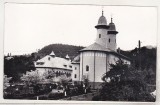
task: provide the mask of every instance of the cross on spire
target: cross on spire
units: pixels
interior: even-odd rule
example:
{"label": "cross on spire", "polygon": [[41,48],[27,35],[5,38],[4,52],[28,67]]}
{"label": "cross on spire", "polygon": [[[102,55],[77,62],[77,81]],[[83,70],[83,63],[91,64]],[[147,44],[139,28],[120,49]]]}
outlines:
{"label": "cross on spire", "polygon": [[103,15],[103,11],[104,13],[103,9],[103,5],[102,8],[102,17]]}
{"label": "cross on spire", "polygon": [[111,23],[113,23],[113,18],[111,13]]}

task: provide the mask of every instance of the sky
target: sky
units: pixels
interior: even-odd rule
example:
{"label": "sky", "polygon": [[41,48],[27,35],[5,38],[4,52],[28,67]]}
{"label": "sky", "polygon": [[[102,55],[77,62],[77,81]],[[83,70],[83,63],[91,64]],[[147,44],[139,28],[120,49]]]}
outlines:
{"label": "sky", "polygon": [[[102,15],[102,6],[80,5],[63,5],[41,4],[23,4],[5,3],[5,20],[4,43],[4,54],[11,53],[13,55],[26,54],[34,52],[42,48],[47,45],[59,43],[73,45],[82,46],[86,47],[95,42],[97,31],[95,28],[98,22],[99,17]],[[148,7],[114,6],[103,6],[104,15],[107,20],[107,24],[109,24],[112,16],[113,20],[116,26],[116,30],[120,33],[117,34],[117,48],[119,47],[123,50],[131,50],[138,46],[138,40],[141,40],[141,45],[144,46],[150,45],[155,47],[157,44],[157,11],[155,7]]]}

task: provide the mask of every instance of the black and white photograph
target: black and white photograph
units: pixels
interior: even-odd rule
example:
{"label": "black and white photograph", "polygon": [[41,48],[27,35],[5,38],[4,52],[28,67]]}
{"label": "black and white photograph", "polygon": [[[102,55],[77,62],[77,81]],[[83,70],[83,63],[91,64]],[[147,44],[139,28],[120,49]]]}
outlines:
{"label": "black and white photograph", "polygon": [[5,3],[4,16],[5,17],[4,24],[4,52],[3,57],[4,61],[3,88],[3,98],[6,100],[40,100],[75,101],[95,101],[142,102],[156,102],[156,87],[157,41],[157,10],[155,7],[121,6],[93,5],[75,5],[43,4],[37,4],[9,3]]}

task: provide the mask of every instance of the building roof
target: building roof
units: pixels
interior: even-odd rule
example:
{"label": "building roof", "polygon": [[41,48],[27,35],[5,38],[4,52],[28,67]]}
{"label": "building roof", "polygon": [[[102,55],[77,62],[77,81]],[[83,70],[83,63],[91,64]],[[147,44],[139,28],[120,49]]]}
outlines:
{"label": "building roof", "polygon": [[35,62],[35,67],[38,68],[56,68],[65,69],[72,70],[72,66],[71,61],[64,58],[56,57],[54,57],[50,55],[46,55],[46,56],[39,60]]}
{"label": "building roof", "polygon": [[131,61],[131,59],[130,58],[125,56],[110,49],[104,47],[99,44],[97,44],[96,42],[87,47],[81,50],[80,51],[80,52],[91,51],[95,51],[108,53],[118,56]]}
{"label": "building roof", "polygon": [[80,55],[76,56],[73,60],[72,63],[80,63]]}
{"label": "building roof", "polygon": [[98,25],[107,25],[107,21],[105,17],[103,15],[99,18],[98,23]]}
{"label": "building roof", "polygon": [[111,30],[115,31],[116,29],[115,24],[113,23],[109,23],[109,30]]}
{"label": "building roof", "polygon": [[99,44],[95,42],[96,43],[94,43],[87,47],[79,51],[91,51],[89,50],[96,51],[113,51],[109,49],[104,47]]}

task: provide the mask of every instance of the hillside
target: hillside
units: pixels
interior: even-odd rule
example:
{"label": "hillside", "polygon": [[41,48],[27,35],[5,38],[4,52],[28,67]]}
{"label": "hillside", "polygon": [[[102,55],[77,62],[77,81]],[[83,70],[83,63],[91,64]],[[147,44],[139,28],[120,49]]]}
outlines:
{"label": "hillside", "polygon": [[62,44],[51,44],[49,45],[44,47],[38,51],[38,55],[40,58],[51,53],[53,50],[55,54],[55,55],[59,57],[63,57],[63,58],[68,54],[71,59],[72,59],[79,54],[79,50],[83,49],[85,47],[79,46],[68,45]]}

